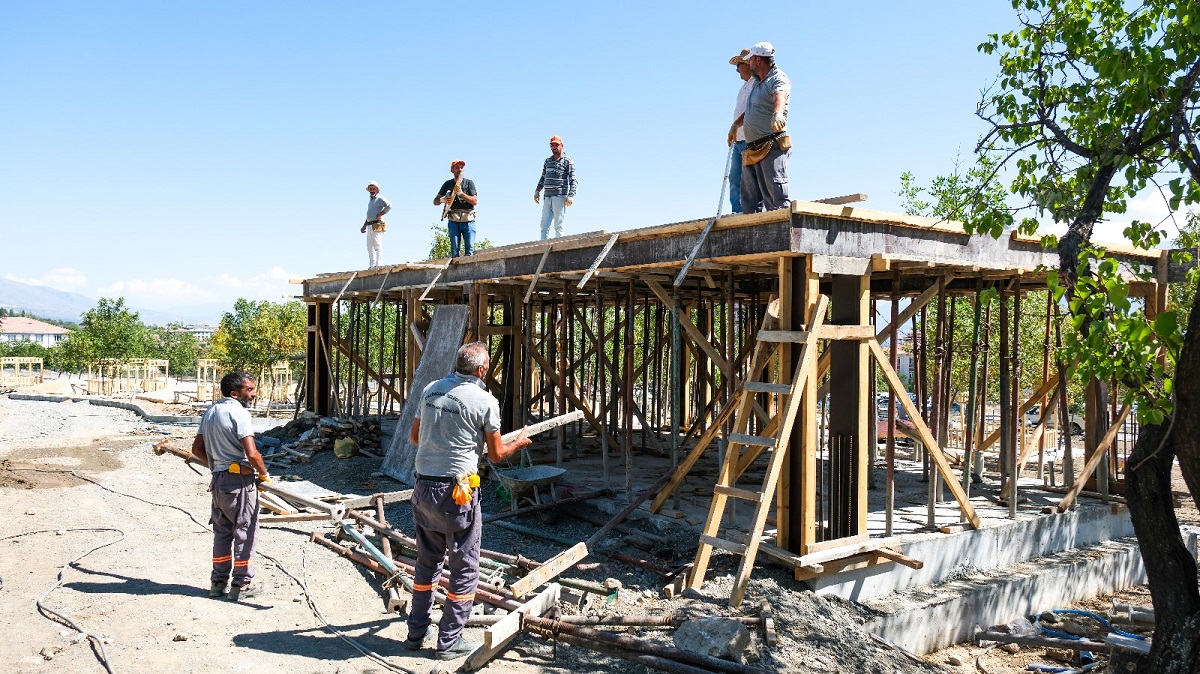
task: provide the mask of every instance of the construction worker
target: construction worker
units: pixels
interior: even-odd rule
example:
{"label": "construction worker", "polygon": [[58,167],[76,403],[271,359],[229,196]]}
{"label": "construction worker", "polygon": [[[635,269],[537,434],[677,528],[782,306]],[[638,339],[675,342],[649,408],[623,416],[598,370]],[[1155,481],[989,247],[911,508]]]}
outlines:
{"label": "construction worker", "polygon": [[[547,240],[550,228],[553,222],[555,238],[563,236],[564,230],[565,209],[573,204],[577,188],[576,172],[572,160],[563,153],[563,139],[553,135],[550,139],[551,156],[544,161],[543,169],[536,188],[534,198],[535,204],[542,203],[541,227],[541,240]],[[544,195],[545,203],[540,202]]]}
{"label": "construction worker", "polygon": [[747,144],[742,156],[743,166],[740,195],[743,213],[748,213],[785,208],[790,206],[788,172],[791,143],[786,127],[791,86],[788,76],[776,67],[773,46],[765,41],[753,45],[745,59],[754,75],[754,83],[751,89],[742,122]]}
{"label": "construction worker", "polygon": [[746,145],[746,138],[742,125],[748,102],[749,94],[753,86],[751,68],[744,58],[749,54],[749,49],[743,49],[740,54],[730,58],[729,63],[734,66],[743,83],[737,95],[735,106],[734,121],[729,130],[727,141],[732,150],[730,163],[729,182],[729,193],[732,213],[742,213],[742,208],[740,196],[742,169],[742,155]]}
{"label": "construction worker", "polygon": [[254,401],[257,393],[255,379],[243,372],[232,372],[224,376],[220,383],[222,397],[205,412],[192,445],[192,454],[206,463],[212,472],[211,487],[211,520],[214,536],[210,597],[228,596],[233,601],[254,596],[258,592],[251,584],[253,570],[250,565],[258,530],[258,497],[256,479],[265,482],[270,479],[264,462],[255,445],[251,418],[247,409]]}
{"label": "construction worker", "polygon": [[472,180],[464,178],[465,160],[454,160],[449,167],[454,177],[443,184],[433,202],[434,205],[443,205],[443,218],[448,219],[448,234],[450,241],[452,258],[459,257],[460,251],[467,256],[472,256],[476,231],[474,207],[478,204],[477,190]]}
{"label": "construction worker", "polygon": [[416,482],[411,500],[416,533],[417,551],[406,650],[421,650],[431,621],[433,594],[446,556],[449,576],[436,645],[438,660],[449,660],[469,654],[478,646],[460,635],[471,612],[477,584],[482,525],[478,485],[480,435],[485,442],[490,461],[501,462],[530,443],[523,430],[517,439],[505,444],[500,435],[499,401],[484,388],[483,378],[491,366],[486,344],[475,341],[458,349],[455,372],[427,386],[421,394],[421,403],[410,431],[409,441],[418,447],[415,459]]}
{"label": "construction worker", "polygon": [[391,210],[391,204],[386,198],[379,194],[379,186],[372,180],[366,188],[370,196],[369,198],[366,219],[359,232],[367,234],[367,247],[369,258],[369,268],[375,268],[381,265],[382,236],[386,229],[386,223],[381,218]]}

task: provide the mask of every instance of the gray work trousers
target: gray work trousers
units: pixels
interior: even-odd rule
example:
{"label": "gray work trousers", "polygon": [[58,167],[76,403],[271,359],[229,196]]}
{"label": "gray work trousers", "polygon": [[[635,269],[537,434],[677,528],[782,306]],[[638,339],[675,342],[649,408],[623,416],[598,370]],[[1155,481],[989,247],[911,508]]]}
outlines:
{"label": "gray work trousers", "polygon": [[788,163],[790,156],[790,149],[784,153],[775,142],[773,147],[763,159],[757,163],[743,166],[740,194],[742,213],[751,213],[790,207],[788,172]]}
{"label": "gray work trousers", "polygon": [[233,474],[223,471],[212,474],[212,508],[210,522],[214,530],[212,583],[222,583],[230,579],[232,572],[232,585],[239,587],[249,584],[254,574],[250,564],[258,531],[258,496],[256,483],[253,473]]}
{"label": "gray work trousers", "polygon": [[415,566],[413,599],[407,623],[409,641],[418,641],[424,638],[431,622],[434,587],[438,584],[445,556],[449,579],[446,590],[447,600],[443,607],[437,643],[437,650],[447,650],[457,641],[470,615],[477,586],[482,523],[478,490],[474,490],[473,498],[469,504],[462,506],[455,503],[452,496],[453,484],[433,481],[418,477],[411,499],[418,552]]}

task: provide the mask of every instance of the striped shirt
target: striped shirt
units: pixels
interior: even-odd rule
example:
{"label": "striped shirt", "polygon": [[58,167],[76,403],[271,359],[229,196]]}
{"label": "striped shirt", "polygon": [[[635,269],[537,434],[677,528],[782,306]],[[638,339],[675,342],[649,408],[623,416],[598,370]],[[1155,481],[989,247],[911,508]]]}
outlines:
{"label": "striped shirt", "polygon": [[565,154],[557,159],[552,156],[545,160],[542,173],[537,186],[538,190],[544,190],[544,195],[548,197],[555,196],[564,196],[573,198],[576,194],[577,184],[575,169],[573,162]]}

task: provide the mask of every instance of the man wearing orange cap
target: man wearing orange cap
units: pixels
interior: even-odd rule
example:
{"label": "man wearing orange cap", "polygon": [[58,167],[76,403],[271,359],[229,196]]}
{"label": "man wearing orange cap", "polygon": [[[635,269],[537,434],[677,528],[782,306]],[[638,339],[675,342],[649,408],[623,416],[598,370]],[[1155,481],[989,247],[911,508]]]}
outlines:
{"label": "man wearing orange cap", "polygon": [[476,187],[472,180],[464,178],[465,160],[456,160],[451,163],[450,168],[454,178],[443,183],[432,204],[444,206],[443,217],[448,219],[448,231],[451,247],[451,257],[458,257],[461,253],[467,256],[473,255],[473,248],[476,231],[475,224],[475,207],[478,202]]}
{"label": "man wearing orange cap", "polygon": [[[542,204],[541,231],[541,240],[547,240],[552,222],[554,227],[555,238],[563,236],[564,228],[565,209],[573,203],[577,187],[575,168],[572,160],[563,153],[563,141],[559,136],[553,136],[550,140],[551,156],[545,160],[542,173],[535,190],[534,201]],[[545,201],[540,201],[544,195]]]}

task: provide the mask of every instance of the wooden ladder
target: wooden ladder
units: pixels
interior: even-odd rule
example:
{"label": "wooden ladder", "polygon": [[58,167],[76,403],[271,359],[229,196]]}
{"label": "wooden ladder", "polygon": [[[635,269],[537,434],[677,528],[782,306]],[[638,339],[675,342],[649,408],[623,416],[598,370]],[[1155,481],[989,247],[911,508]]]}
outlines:
{"label": "wooden ladder", "polygon": [[[822,294],[808,319],[806,331],[759,331],[757,349],[773,342],[799,344],[801,351],[791,383],[747,381],[737,394],[734,430],[728,437],[728,445],[713,492],[713,497],[689,579],[689,587],[698,589],[702,586],[713,548],[717,548],[740,555],[742,559],[730,597],[730,606],[737,608],[742,600],[761,541],[778,480],[787,453],[788,443],[807,379],[815,369],[818,338],[829,300]],[[753,502],[755,507],[750,530],[740,542],[718,537],[729,497]],[[771,394],[779,397],[775,416],[770,419],[759,436],[747,434],[756,394]],[[738,477],[763,450],[771,453],[760,490],[738,488],[736,484]]]}

